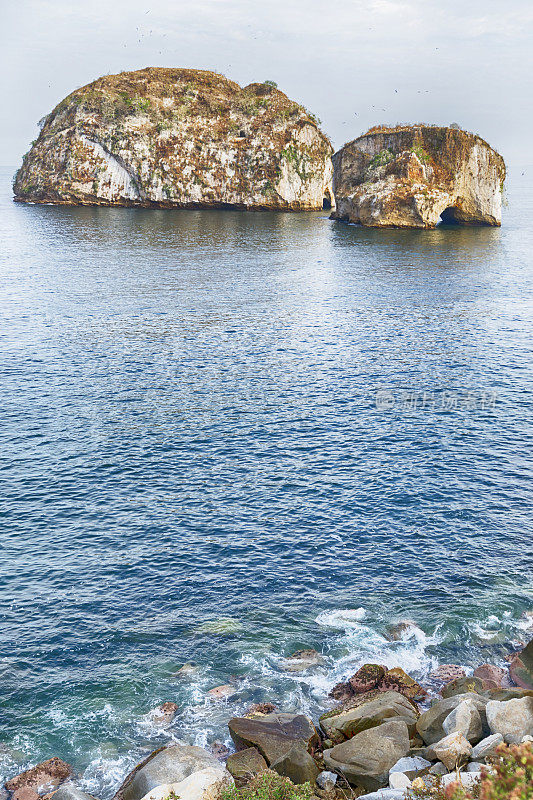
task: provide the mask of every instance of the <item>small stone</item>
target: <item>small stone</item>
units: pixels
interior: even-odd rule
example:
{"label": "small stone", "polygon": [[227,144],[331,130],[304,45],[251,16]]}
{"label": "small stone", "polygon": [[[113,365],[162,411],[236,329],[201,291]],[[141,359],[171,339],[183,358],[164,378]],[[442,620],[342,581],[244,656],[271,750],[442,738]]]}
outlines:
{"label": "small stone", "polygon": [[468,740],[460,733],[452,733],[430,747],[435,754],[436,758],[441,761],[450,770],[463,763],[469,759],[472,751],[472,746]]}
{"label": "small stone", "polygon": [[325,660],[323,656],[313,649],[298,650],[290,656],[284,659],[280,663],[280,667],[283,671],[290,672],[302,672],[318,666],[324,664]]}
{"label": "small stone", "polygon": [[154,724],[163,726],[170,724],[176,715],[180,707],[174,702],[168,701],[163,703],[148,714]]}
{"label": "small stone", "polygon": [[442,777],[441,784],[444,788],[455,782],[461,783],[464,789],[469,789],[476,785],[480,780],[481,776],[481,772],[459,772],[458,775],[454,772]]}
{"label": "small stone", "polygon": [[410,757],[408,756],[398,760],[389,771],[389,776],[395,772],[401,772],[409,774],[411,772],[415,773],[426,768],[431,766],[431,762],[419,756]]}
{"label": "small stone", "polygon": [[395,772],[389,775],[389,784],[392,789],[408,789],[411,785],[411,781],[405,773],[399,772]]}
{"label": "small stone", "polygon": [[412,781],[411,785],[411,789],[414,790],[420,791],[425,789],[426,785],[424,781],[421,777],[417,777]]}
{"label": "small stone", "polygon": [[452,710],[444,720],[442,726],[446,734],[450,734],[456,732],[462,733],[469,742],[474,743],[479,742],[482,738],[483,734],[483,730],[481,717],[477,709],[472,700],[468,699],[462,702]]}
{"label": "small stone", "polygon": [[276,706],[268,701],[263,703],[258,703],[254,704],[248,708],[245,712],[244,716],[265,715],[272,713],[276,711]]}
{"label": "small stone", "polygon": [[337,774],[330,771],[325,770],[320,772],[316,779],[317,785],[323,790],[327,791],[331,791],[335,785],[338,777]]}
{"label": "small stone", "polygon": [[480,772],[482,767],[486,767],[483,763],[476,761],[471,761],[465,768],[466,773],[467,772]]}
{"label": "small stone", "polygon": [[236,693],[235,687],[230,684],[226,684],[211,689],[207,692],[207,696],[211,699],[216,701],[221,700],[225,700],[232,696]]}
{"label": "small stone", "polygon": [[483,739],[477,744],[475,746],[472,751],[471,758],[475,760],[487,757],[493,755],[497,747],[503,742],[503,738],[502,734],[497,733]]}
{"label": "small stone", "polygon": [[521,742],[522,743],[532,743],[533,741],[533,736],[531,735],[526,735],[522,737]]}
{"label": "small stone", "polygon": [[432,766],[428,771],[431,774],[436,776],[439,775],[443,775],[447,774],[448,770],[442,762],[438,762]]}
{"label": "small stone", "polygon": [[357,800],[403,800],[404,796],[405,790],[396,790],[387,788],[383,788],[373,792],[358,796]]}

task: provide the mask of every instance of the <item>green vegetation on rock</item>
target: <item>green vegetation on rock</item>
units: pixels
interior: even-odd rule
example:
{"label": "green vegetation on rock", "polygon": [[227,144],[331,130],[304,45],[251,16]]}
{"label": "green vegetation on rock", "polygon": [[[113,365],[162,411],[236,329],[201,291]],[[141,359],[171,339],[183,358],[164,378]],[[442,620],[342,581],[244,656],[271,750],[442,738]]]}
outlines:
{"label": "green vegetation on rock", "polygon": [[257,776],[242,788],[237,788],[233,785],[223,790],[220,796],[220,800],[310,800],[313,795],[310,783],[295,785],[289,779],[269,770]]}

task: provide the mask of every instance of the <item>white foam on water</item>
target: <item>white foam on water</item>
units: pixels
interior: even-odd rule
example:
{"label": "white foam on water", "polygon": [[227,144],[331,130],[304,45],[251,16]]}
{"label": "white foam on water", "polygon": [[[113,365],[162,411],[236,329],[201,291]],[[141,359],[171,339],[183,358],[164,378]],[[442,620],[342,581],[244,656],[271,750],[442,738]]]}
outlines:
{"label": "white foam on water", "polygon": [[337,609],[322,612],[316,617],[315,622],[322,626],[347,630],[358,624],[366,615],[365,609],[361,607],[354,609]]}

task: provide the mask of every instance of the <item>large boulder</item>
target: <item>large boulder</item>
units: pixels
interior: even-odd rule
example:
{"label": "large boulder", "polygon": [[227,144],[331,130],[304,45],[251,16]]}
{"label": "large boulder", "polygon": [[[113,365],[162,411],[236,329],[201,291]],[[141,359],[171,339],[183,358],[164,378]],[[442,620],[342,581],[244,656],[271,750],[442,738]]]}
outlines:
{"label": "large boulder", "polygon": [[497,226],[501,224],[502,188],[506,173],[503,158],[478,136],[455,128],[426,125],[402,126],[393,127],[379,126],[347,144],[333,156],[336,210],[332,214],[333,218],[375,227],[434,228],[441,220],[466,225],[484,225]]}
{"label": "large boulder", "polygon": [[315,761],[308,751],[297,745],[295,745],[282,757],[272,763],[271,769],[275,771],[282,776],[288,777],[293,784],[300,784],[308,782],[314,783],[320,771]]}
{"label": "large boulder", "polygon": [[473,693],[465,693],[467,694],[456,695],[436,701],[430,708],[421,715],[417,723],[416,728],[426,745],[431,745],[444,737],[446,733],[443,727],[443,723],[450,713],[463,701],[470,699],[481,716],[482,726],[483,733],[489,733],[486,720],[485,711],[485,707],[487,703],[487,699]]}
{"label": "large boulder", "polygon": [[511,662],[509,668],[510,674],[512,679],[516,685],[525,689],[533,690],[533,638],[521,652],[516,655]]}
{"label": "large boulder", "polygon": [[451,711],[442,723],[443,730],[448,734],[458,732],[462,733],[471,744],[475,744],[483,738],[483,727],[480,714],[478,710],[471,699],[468,699],[463,701]]}
{"label": "large boulder", "polygon": [[168,800],[168,798],[179,798],[179,800],[217,800],[222,789],[231,783],[231,778],[228,772],[219,764],[216,768],[210,767],[196,771],[181,781],[163,784],[151,789],[141,800]]}
{"label": "large boulder", "polygon": [[220,770],[221,766],[217,759],[211,754],[199,747],[186,745],[174,745],[156,750],[130,772],[114,796],[114,800],[140,800],[152,790],[161,785],[179,783],[194,773],[207,769]]}
{"label": "large boulder", "polygon": [[499,733],[509,742],[518,742],[524,736],[533,735],[533,697],[524,697],[505,701],[498,701],[492,700],[487,703],[486,712],[488,724],[493,734]]}
{"label": "large boulder", "polygon": [[379,685],[380,691],[394,690],[402,694],[406,697],[413,700],[423,699],[428,693],[410,676],[400,667],[396,667],[387,670]]}
{"label": "large boulder", "polygon": [[454,769],[459,765],[468,761],[473,749],[469,741],[459,732],[455,732],[450,734],[428,748],[432,755],[432,758],[436,758],[444,764],[448,770]]}
{"label": "large boulder", "polygon": [[414,730],[419,714],[412,702],[396,691],[389,691],[385,692],[373,692],[365,696],[361,696],[344,707],[322,715],[320,719],[320,725],[326,736],[334,742],[339,742],[352,737],[362,731],[376,726],[389,719],[401,719],[406,723],[410,731]]}
{"label": "large boulder", "polygon": [[482,680],[485,688],[498,688],[502,687],[506,676],[505,672],[502,668],[489,664],[485,663],[474,669],[473,676]]}
{"label": "large boulder", "polygon": [[283,757],[296,745],[305,750],[309,750],[318,745],[319,739],[317,732],[311,720],[304,715],[297,715],[278,712],[258,717],[246,717],[232,718],[228,723],[230,734],[237,748],[256,747],[269,765]]}
{"label": "large boulder", "polygon": [[389,777],[389,771],[397,762],[401,758],[407,755],[410,746],[408,728],[404,721],[395,719],[359,733],[350,739],[323,752],[324,764],[330,769],[339,772],[346,777],[349,782],[367,789],[371,791],[387,785]]}
{"label": "large boulder", "polygon": [[473,677],[462,677],[451,681],[442,688],[440,694],[445,698],[461,695],[469,693],[483,694],[486,688],[483,679],[471,676]]}
{"label": "large boulder", "polygon": [[5,787],[12,795],[12,800],[34,800],[37,796],[46,794],[56,789],[72,775],[72,767],[58,757],[53,757],[17,775],[6,782]]}
{"label": "large boulder", "polygon": [[493,734],[481,740],[473,749],[470,757],[475,760],[481,760],[493,755],[498,747],[503,743],[503,736],[498,733],[497,734]]}
{"label": "large boulder", "polygon": [[14,184],[15,200],[37,203],[181,207],[231,207],[249,209],[312,210],[331,204],[332,148],[313,115],[270,83],[253,83],[245,88],[217,73],[200,70],[172,68],[147,68],[103,77],[71,93],[43,119],[40,135],[24,158]]}
{"label": "large boulder", "polygon": [[229,755],[226,764],[226,768],[236,782],[244,781],[266,770],[268,766],[264,758],[254,746]]}
{"label": "large boulder", "polygon": [[374,664],[365,664],[347,681],[354,693],[359,694],[365,693],[375,688],[379,685],[385,674],[386,670],[382,665]]}

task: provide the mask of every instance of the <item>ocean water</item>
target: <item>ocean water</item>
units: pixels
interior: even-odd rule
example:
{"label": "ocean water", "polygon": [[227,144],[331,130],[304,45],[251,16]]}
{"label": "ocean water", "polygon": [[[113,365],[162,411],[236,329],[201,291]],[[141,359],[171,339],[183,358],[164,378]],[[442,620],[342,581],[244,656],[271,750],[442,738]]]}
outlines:
{"label": "ocean water", "polygon": [[[401,666],[422,680],[437,663],[501,663],[511,648],[529,635],[523,613],[532,608],[532,433],[533,187],[527,173],[511,176],[502,229],[441,227],[434,231],[367,230],[328,220],[326,213],[292,214],[75,208],[12,204],[8,171],[3,171],[1,189],[0,462],[0,775],[5,778],[44,758],[59,754],[74,766],[83,787],[107,799],[134,762],[168,739],[205,745],[227,738],[226,720],[253,702],[270,700],[283,709],[321,713],[330,686],[368,660]],[[281,658],[304,646],[324,653],[325,665],[304,675],[283,672]],[[148,712],[167,699],[179,703],[180,711],[168,730],[157,726]],[[409,638],[390,643],[386,627],[403,618],[417,623]],[[205,693],[220,684],[233,685],[233,697],[212,703]],[[186,661],[197,665],[187,680],[175,675]]]}

